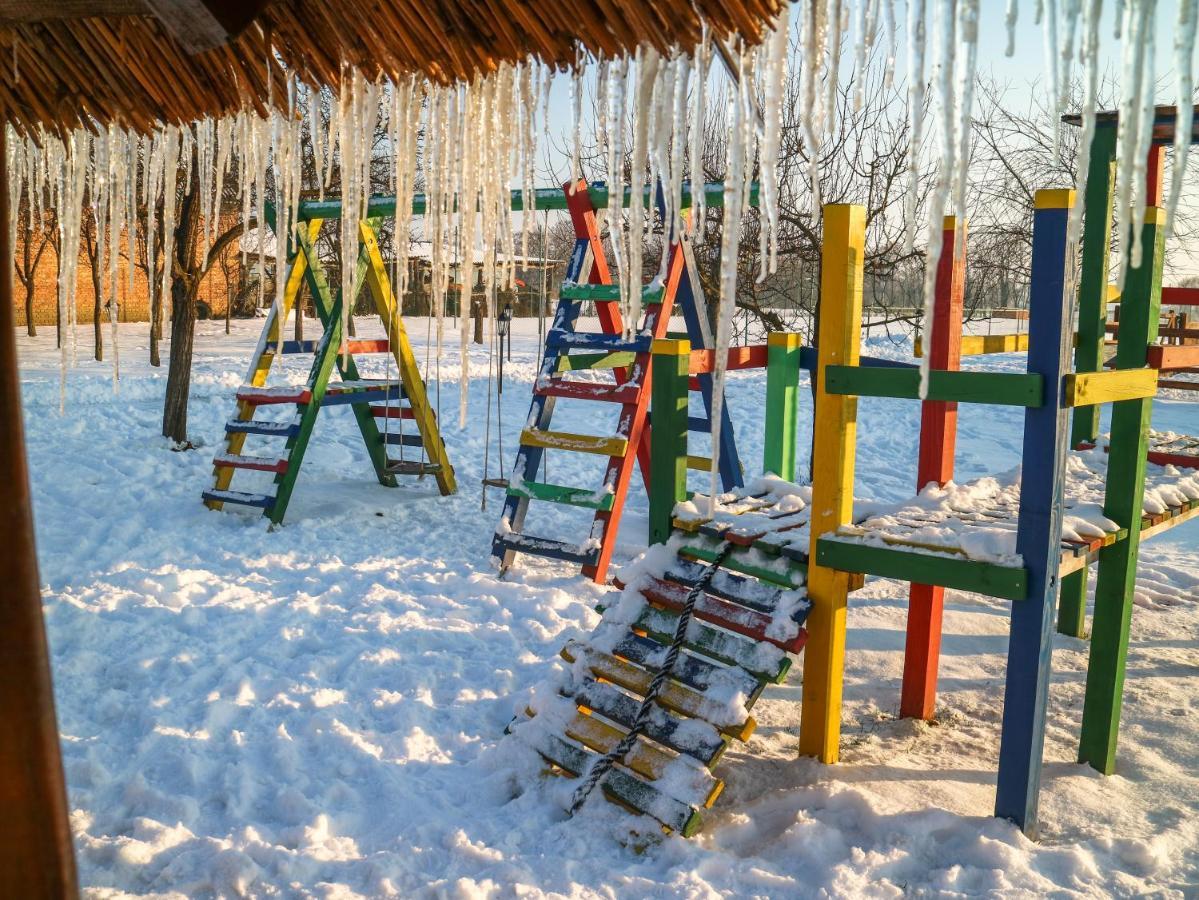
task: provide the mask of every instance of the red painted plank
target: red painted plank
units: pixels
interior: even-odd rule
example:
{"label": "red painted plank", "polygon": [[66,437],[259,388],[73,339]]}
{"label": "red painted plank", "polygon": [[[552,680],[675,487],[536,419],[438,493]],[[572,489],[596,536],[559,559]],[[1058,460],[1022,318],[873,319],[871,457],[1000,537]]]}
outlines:
{"label": "red painted plank", "polygon": [[379,405],[372,405],[369,407],[373,417],[384,418],[397,418],[411,420],[415,418],[414,410],[409,407],[403,407]]}
{"label": "red painted plank", "polygon": [[1164,145],[1151,145],[1147,156],[1146,177],[1146,193],[1145,206],[1162,206],[1164,169]]}
{"label": "red painted plank", "polygon": [[1182,468],[1192,468],[1199,469],[1199,456],[1154,451],[1150,450],[1147,454],[1148,461],[1158,465],[1173,465]]}
{"label": "red painted plank", "polygon": [[[708,594],[701,594],[695,606],[693,614],[697,618],[755,640],[767,642],[788,652],[797,654],[802,650],[807,638],[807,631],[801,628],[794,638],[784,641],[769,637],[766,632],[771,622],[771,616]],[[690,589],[681,585],[653,578],[647,587],[641,590],[642,595],[655,604],[675,612],[682,612]]]}
{"label": "red painted plank", "polygon": [[390,346],[387,339],[372,339],[368,340],[350,340],[347,345],[343,345],[343,349],[347,349],[350,354],[362,353],[385,353],[390,352]]}
{"label": "red painted plank", "polygon": [[1199,345],[1153,345],[1148,348],[1148,365],[1152,368],[1167,371],[1178,371],[1199,366]]}
{"label": "red painted plank", "polygon": [[252,405],[293,404],[308,404],[311,400],[311,391],[306,388],[299,388],[292,390],[283,390],[267,388],[251,388],[243,387],[237,391],[236,398]]}
{"label": "red painted plank", "polygon": [[624,404],[636,402],[640,386],[636,383],[628,383],[617,385],[594,382],[569,381],[555,378],[547,383],[538,383],[533,390],[537,395],[550,396]]}
{"label": "red painted plank", "polygon": [[[934,716],[941,638],[944,588],[938,586],[911,584],[901,698],[901,716],[930,719]],[[935,287],[932,330],[927,339],[930,368],[941,370],[960,370],[966,255],[966,223],[962,221],[960,230],[962,245],[958,253],[955,219],[946,217]],[[922,402],[917,491],[934,482],[942,485],[953,477],[957,427],[957,404],[943,401]]]}
{"label": "red painted plank", "polygon": [[286,459],[270,459],[232,454],[219,454],[212,460],[215,467],[274,472],[280,474],[286,472],[290,462]]}
{"label": "red painted plank", "polygon": [[1162,305],[1183,306],[1199,306],[1199,288],[1169,287],[1162,287]]}

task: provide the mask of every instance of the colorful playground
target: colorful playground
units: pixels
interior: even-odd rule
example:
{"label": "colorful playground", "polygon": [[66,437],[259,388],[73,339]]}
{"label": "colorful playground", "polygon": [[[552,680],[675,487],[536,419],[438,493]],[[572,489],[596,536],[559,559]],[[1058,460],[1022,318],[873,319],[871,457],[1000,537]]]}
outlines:
{"label": "colorful playground", "polygon": [[[12,286],[0,306],[0,467],[10,597],[0,618],[0,710],[10,727],[0,747],[0,897],[603,897],[1196,896],[1199,882],[1199,291],[1185,247],[1195,191],[1182,172],[1196,108],[1156,105],[1054,109],[1053,128],[1081,143],[1076,176],[1030,185],[1017,305],[985,309],[964,171],[930,189],[918,235],[923,308],[877,307],[877,233],[890,227],[872,200],[811,189],[812,210],[799,212],[779,175],[777,116],[788,52],[788,5],[703,2],[677,16],[703,19],[695,60],[722,59],[733,129],[723,178],[695,180],[702,140],[686,132],[691,56],[658,54],[614,30],[588,89],[599,113],[595,158],[581,163],[582,74],[571,83],[575,146],[543,177],[531,112],[505,117],[506,102],[551,108],[550,71],[515,70],[508,62],[546,49],[507,49],[497,74],[451,89],[492,59],[458,52],[437,76],[419,57],[411,8],[388,25],[411,39],[368,80],[341,60],[341,95],[305,86],[334,83],[330,59],[295,49],[299,24],[274,10],[244,33],[219,16],[230,61],[257,34],[287,77],[286,117],[208,124],[150,139],[29,137],[60,113],[7,99],[0,195],[27,219],[4,213],[0,263],[22,274],[38,203],[55,203],[60,242],[90,205],[97,296],[112,281],[105,361],[83,359],[61,292],[76,263],[59,263],[59,327],[15,327]],[[225,176],[244,192],[227,216],[234,242],[255,224],[258,303],[249,316],[200,319],[182,292],[197,231],[207,274]],[[748,286],[771,282],[787,216],[818,233],[812,315],[762,305]],[[147,228],[145,287],[164,306],[146,322],[117,319],[124,286],[120,232]],[[881,48],[897,26],[894,5],[854,0],[843,12]],[[175,228],[150,194],[175,164],[193,185]],[[824,55],[835,23],[801,3],[794,35]],[[973,54],[980,8],[935,17]],[[135,128],[133,112],[99,89],[85,115]],[[185,352],[184,441],[169,434],[171,397]],[[655,109],[623,138],[627,100]],[[1129,44],[1154,26],[1130,2]],[[763,26],[754,44],[722,42],[748,22]],[[815,77],[805,70],[794,85],[817,108]],[[388,147],[380,186],[369,136]],[[117,177],[120,151],[144,176]],[[829,123],[802,123],[805,147]],[[154,215],[165,263],[154,270]],[[489,156],[489,128],[509,141]],[[162,340],[170,367],[150,361]]]}

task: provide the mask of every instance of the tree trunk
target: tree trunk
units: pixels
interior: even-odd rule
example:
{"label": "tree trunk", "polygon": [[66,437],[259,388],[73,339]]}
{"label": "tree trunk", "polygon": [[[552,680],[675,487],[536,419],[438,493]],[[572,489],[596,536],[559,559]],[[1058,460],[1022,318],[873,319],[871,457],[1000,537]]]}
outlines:
{"label": "tree trunk", "polygon": [[27,279],[22,278],[22,283],[25,289],[25,307],[27,335],[36,338],[37,332],[33,314],[33,307],[36,261],[31,266],[31,258],[30,245],[32,237],[32,230],[27,230],[23,247],[24,265],[24,271],[29,274]]}
{"label": "tree trunk", "polygon": [[234,300],[235,293],[235,289],[229,288],[227,284],[227,302],[225,318],[225,332],[228,336],[231,332],[231,311]]}
{"label": "tree trunk", "polygon": [[103,294],[102,289],[103,273],[97,271],[97,265],[93,262],[91,269],[91,275],[94,292],[93,321],[94,339],[94,355],[96,361],[101,362],[104,358],[104,351],[103,332],[101,315],[103,307],[102,298]]}
{"label": "tree trunk", "polygon": [[[149,349],[151,366],[158,368],[161,364],[159,342],[161,334],[160,320],[161,316],[161,297],[156,295],[150,309]],[[148,277],[153,278],[152,268]]]}
{"label": "tree trunk", "polygon": [[162,433],[173,441],[178,449],[186,449],[191,446],[187,440],[187,417],[196,315],[196,298],[199,281],[199,265],[196,259],[200,218],[198,166],[193,166],[192,178],[187,192],[183,199],[175,232],[175,258],[163,263],[172,266],[171,288],[172,304],[171,341]]}
{"label": "tree trunk", "polygon": [[302,342],[304,338],[303,318],[304,308],[303,296],[295,298],[294,304],[295,322],[294,339],[298,342]]}
{"label": "tree trunk", "polygon": [[472,313],[474,321],[473,343],[481,345],[484,343],[483,312],[483,303],[481,299],[472,299]]}

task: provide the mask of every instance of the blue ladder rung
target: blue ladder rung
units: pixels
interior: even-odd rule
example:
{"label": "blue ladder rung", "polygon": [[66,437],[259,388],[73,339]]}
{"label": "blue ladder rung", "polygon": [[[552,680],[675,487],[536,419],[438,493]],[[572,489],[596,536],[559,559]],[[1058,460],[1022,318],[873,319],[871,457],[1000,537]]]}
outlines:
{"label": "blue ladder rung", "polygon": [[546,345],[549,350],[558,350],[569,349],[619,351],[642,353],[649,351],[653,339],[649,336],[639,336],[629,339],[619,334],[587,333],[554,328],[547,333]]}

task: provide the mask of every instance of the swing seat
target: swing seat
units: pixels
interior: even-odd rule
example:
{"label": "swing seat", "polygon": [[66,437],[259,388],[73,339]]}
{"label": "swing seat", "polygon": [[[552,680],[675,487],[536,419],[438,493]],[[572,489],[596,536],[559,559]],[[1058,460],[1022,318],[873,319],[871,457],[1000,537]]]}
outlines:
{"label": "swing seat", "polygon": [[394,460],[388,462],[384,469],[387,474],[425,476],[423,475],[435,474],[441,471],[441,465],[433,463],[425,463],[414,461]]}

